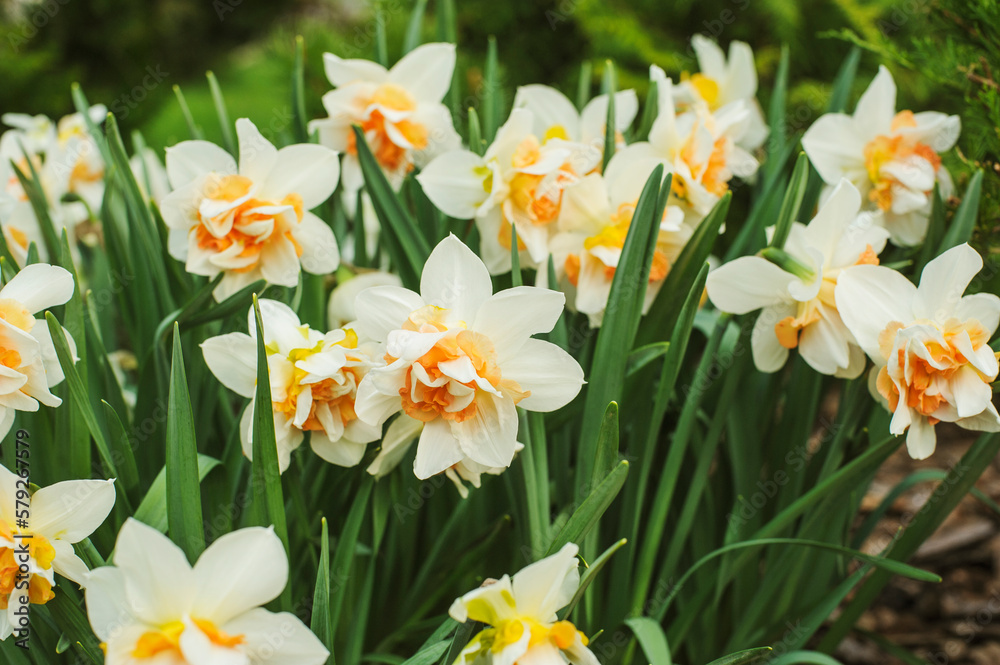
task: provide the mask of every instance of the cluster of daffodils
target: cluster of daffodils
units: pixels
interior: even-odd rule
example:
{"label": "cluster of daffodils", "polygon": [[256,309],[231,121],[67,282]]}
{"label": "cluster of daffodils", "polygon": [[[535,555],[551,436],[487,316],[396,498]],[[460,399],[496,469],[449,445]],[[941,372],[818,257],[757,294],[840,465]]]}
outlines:
{"label": "cluster of daffodils", "polygon": [[550,260],[571,308],[586,314],[594,327],[601,325],[611,283],[643,184],[659,163],[672,173],[672,193],[661,224],[646,300],[647,309],[687,240],[729,187],[733,177],[750,178],[757,169],[757,160],[747,151],[759,148],[767,133],[757,103],[752,53],[746,44],[735,44],[728,60],[715,43],[700,38],[695,42],[702,71],[675,85],[658,66],[650,69],[651,83],[656,85],[659,111],[647,141],[629,142],[628,136],[639,105],[633,89],[615,93],[614,156],[602,171],[609,96],[597,96],[579,112],[563,94],[547,86],[531,85],[518,89],[511,114],[483,155],[469,149],[446,152],[429,163],[416,177],[433,203],[451,217],[475,220],[481,237],[480,253],[492,275],[510,271],[514,231],[521,266],[538,269],[539,283],[546,284]]}
{"label": "cluster of daffodils", "polygon": [[[47,258],[40,222],[15,169],[31,181],[33,172],[37,175],[47,213],[57,233],[65,229],[72,241],[76,241],[81,223],[94,218],[99,211],[103,200],[105,167],[94,139],[88,131],[86,119],[78,113],[63,117],[57,123],[45,116],[8,113],[0,116],[0,122],[11,128],[0,134],[0,222],[4,237],[12,256],[23,266],[31,244],[35,243],[42,258]],[[101,104],[89,109],[89,120],[96,124],[103,121],[107,111]]]}
{"label": "cluster of daffodils", "polygon": [[[530,336],[551,331],[564,308],[563,294],[538,287],[516,287],[495,294],[484,262],[452,235],[435,247],[424,268],[419,295],[385,279],[381,272],[354,279],[366,282],[345,313],[358,319],[324,334],[302,324],[287,304],[265,299],[260,304],[280,469],[288,468],[291,452],[301,444],[308,430],[313,451],[328,462],[347,467],[359,464],[369,443],[382,438],[382,425],[397,412],[383,439],[381,450],[367,469],[375,476],[385,475],[401,462],[410,444],[419,437],[413,471],[421,480],[444,472],[465,495],[464,480],[479,487],[481,473],[498,473],[510,465],[518,448],[516,404],[533,411],[554,411],[574,399],[584,382],[580,365],[561,348]],[[233,333],[210,338],[202,346],[207,365],[224,385],[246,398],[256,397],[257,349],[255,314],[249,310],[249,334]],[[252,411],[260,406],[251,400],[239,426],[244,453],[252,456]]]}

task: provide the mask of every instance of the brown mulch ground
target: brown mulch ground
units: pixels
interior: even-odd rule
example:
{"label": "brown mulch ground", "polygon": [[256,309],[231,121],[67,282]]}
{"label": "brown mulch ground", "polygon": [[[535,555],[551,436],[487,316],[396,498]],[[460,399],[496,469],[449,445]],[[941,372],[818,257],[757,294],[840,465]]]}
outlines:
{"label": "brown mulch ground", "polygon": [[[910,561],[914,565],[935,572],[943,578],[941,585],[895,577],[882,593],[877,603],[863,615],[858,627],[887,638],[933,665],[1000,665],[1000,517],[975,498],[968,495]],[[938,448],[929,461],[913,461],[902,448],[883,465],[863,504],[863,510],[872,511],[898,483],[913,472],[925,468],[947,469],[957,463],[972,441],[968,432],[938,426]],[[870,553],[876,553],[886,545],[901,526],[906,524],[930,496],[936,484],[932,482],[917,485],[898,499],[876,529],[865,548]],[[854,632],[834,655],[846,665],[894,665],[902,663],[866,638]],[[1000,461],[995,460],[975,485],[995,501],[1000,501]]]}

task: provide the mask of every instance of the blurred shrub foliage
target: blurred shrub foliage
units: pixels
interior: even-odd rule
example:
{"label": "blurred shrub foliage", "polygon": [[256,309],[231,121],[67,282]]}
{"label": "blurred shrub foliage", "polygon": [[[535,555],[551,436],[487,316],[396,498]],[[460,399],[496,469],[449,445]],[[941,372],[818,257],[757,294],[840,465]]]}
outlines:
{"label": "blurred shrub foliage", "polygon": [[[825,109],[830,83],[853,41],[869,51],[857,78],[855,96],[866,86],[880,61],[891,67],[899,85],[899,108],[930,109],[961,115],[964,124],[958,152],[949,164],[961,188],[974,166],[986,168],[985,196],[976,243],[982,248],[1000,252],[1000,176],[997,164],[1000,151],[1000,93],[994,68],[1000,66],[1000,5],[994,0],[756,0],[544,0],[498,3],[491,0],[460,0],[456,4],[461,55],[458,70],[464,92],[456,100],[459,107],[476,105],[482,82],[481,69],[490,35],[498,40],[505,89],[527,82],[545,82],[572,94],[579,82],[581,61],[591,61],[592,86],[599,87],[606,58],[615,61],[619,88],[634,87],[644,96],[649,63],[657,63],[674,77],[697,68],[688,41],[698,31],[726,44],[735,39],[748,41],[756,52],[764,109],[783,43],[792,54],[788,103],[789,133],[801,133]],[[0,82],[0,110],[60,115],[71,111],[69,83],[79,80],[91,99],[108,105],[126,129],[142,129],[151,145],[161,147],[187,137],[186,127],[170,87],[181,86],[199,123],[213,118],[211,98],[202,73],[215,68],[234,117],[249,116],[271,137],[289,129],[289,91],[294,35],[303,34],[308,51],[306,102],[312,116],[321,114],[320,95],[329,87],[323,75],[322,53],[329,50],[347,57],[373,57],[381,24],[392,61],[399,57],[414,0],[274,0],[259,3],[240,0],[0,0]],[[425,41],[437,38],[434,0],[430,0],[422,30]],[[207,138],[216,138],[217,127],[204,127]]]}

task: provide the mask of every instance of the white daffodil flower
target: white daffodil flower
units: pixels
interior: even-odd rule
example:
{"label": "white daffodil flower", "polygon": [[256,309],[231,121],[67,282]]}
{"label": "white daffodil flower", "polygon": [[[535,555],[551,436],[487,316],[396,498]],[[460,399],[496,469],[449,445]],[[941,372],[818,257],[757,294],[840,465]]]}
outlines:
{"label": "white daffodil flower", "polygon": [[936,112],[913,113],[907,110],[896,112],[896,86],[888,70],[882,65],[875,78],[861,97],[853,114],[833,113],[823,115],[807,130],[802,139],[803,149],[829,188],[845,177],[857,187],[872,209],[880,210],[893,243],[902,246],[918,245],[926,235],[935,181],[939,184],[942,197],[947,198],[953,192],[953,184],[947,170],[942,166],[939,154],[951,148],[959,137],[961,126],[959,117]]}
{"label": "white daffodil flower", "polygon": [[758,256],[738,258],[709,273],[707,284],[708,296],[720,310],[741,315],[762,308],[750,338],[755,367],[764,372],[775,372],[785,365],[790,350],[797,347],[803,359],[819,373],[847,378],[857,377],[865,367],[864,354],[842,319],[843,306],[835,295],[835,289],[846,268],[858,264],[876,264],[889,234],[866,213],[859,214],[861,203],[860,194],[850,182],[843,179],[807,226],[794,222],[782,251],[764,250],[765,258]]}
{"label": "white daffodil flower", "polygon": [[[0,439],[8,433],[13,423],[16,411],[38,411],[40,403],[52,407],[60,406],[62,400],[49,389],[62,381],[65,375],[58,361],[46,320],[33,317],[36,313],[66,303],[72,296],[74,285],[72,274],[60,267],[44,264],[32,264],[19,271],[0,291]],[[72,355],[76,358],[75,342],[70,334],[64,330]]]}
{"label": "white daffodil flower", "polygon": [[549,242],[554,234],[564,191],[600,164],[601,152],[598,148],[557,137],[541,138],[533,133],[537,121],[530,110],[514,109],[483,156],[464,150],[447,153],[432,161],[417,177],[429,199],[447,215],[461,219],[475,219],[481,238],[481,254],[490,274],[501,274],[511,269],[511,227],[516,228],[522,267],[538,267],[546,265],[550,251]]}
{"label": "white daffodil flower", "polygon": [[[264,333],[280,471],[284,472],[289,465],[291,452],[302,443],[305,431],[311,432],[310,444],[314,452],[326,461],[341,466],[353,466],[359,463],[368,443],[379,438],[381,429],[359,419],[354,411],[358,385],[372,366],[380,363],[375,344],[360,342],[354,328],[339,328],[324,334],[301,323],[294,311],[282,302],[262,298],[259,302]],[[248,314],[248,327],[250,334],[230,333],[207,339],[201,346],[206,363],[215,376],[229,389],[253,400],[256,391],[257,349],[255,315],[252,307]],[[242,448],[247,458],[252,459],[253,410],[257,406],[252,400],[243,413],[240,426]]]}
{"label": "white daffodil flower", "polygon": [[[581,112],[574,105],[563,93],[549,86],[538,84],[531,84],[517,88],[512,108],[524,108],[532,113],[534,121],[532,133],[544,141],[553,137],[588,145],[603,152],[605,140],[609,96],[605,94],[597,96],[588,102]],[[629,89],[615,92],[615,123],[616,145],[622,147],[626,144],[622,135],[631,125],[638,111],[638,99],[634,90]]]}
{"label": "white daffodil flower", "polygon": [[860,266],[843,271],[836,288],[836,299],[844,322],[876,366],[872,373],[874,392],[893,415],[889,431],[897,435],[907,432],[907,448],[913,459],[925,459],[936,449],[935,423],[952,422],[968,430],[1000,432],[1000,416],[992,402],[991,385],[998,378],[998,359],[988,343],[1000,324],[1000,297],[993,294],[962,295],[984,263],[978,253],[966,244],[949,249],[924,267],[918,288],[896,271],[880,266]]}
{"label": "white daffodil flower", "polygon": [[[584,177],[579,184],[565,191],[559,219],[559,231],[551,242],[552,252],[557,278],[568,283],[566,291],[571,294],[571,307],[588,315],[591,327],[599,327],[603,321],[612,283],[639,196],[657,160],[649,158],[636,158],[625,152],[612,157],[604,175],[594,173]],[[684,212],[671,204],[664,211],[643,304],[643,315],[647,312],[663,283],[670,268],[691,235],[691,228],[683,224]],[[547,282],[545,278],[538,280],[541,286]]]}
{"label": "white daffodil flower", "polygon": [[322,665],[330,653],[296,615],[287,612],[273,613],[261,607],[279,595],[288,581],[288,560],[281,541],[270,528],[244,528],[222,536],[207,548],[192,568],[183,551],[157,530],[130,518],[119,532],[112,565],[94,569],[87,578],[86,601],[91,628],[105,646],[107,662],[136,665]]}
{"label": "white daffodil flower", "polygon": [[557,611],[570,603],[580,584],[577,559],[578,547],[570,542],[555,554],[525,567],[511,578],[507,575],[470,592],[453,602],[449,615],[458,622],[477,621],[489,626],[477,634],[458,656],[454,665],[511,665],[517,663],[536,665],[599,665],[598,658],[588,649],[588,638],[569,621],[558,620]]}
{"label": "white daffodil flower", "polygon": [[621,152],[637,158],[657,158],[672,172],[672,199],[685,210],[686,223],[695,228],[729,188],[729,182],[734,176],[746,179],[754,175],[759,165],[756,159],[739,145],[750,125],[751,107],[743,100],[733,101],[713,113],[702,99],[695,99],[681,111],[675,103],[674,85],[659,67],[651,66],[650,77],[657,85],[658,110],[647,141],[634,143]]}
{"label": "white daffodil flower", "polygon": [[713,113],[734,102],[745,104],[749,110],[749,118],[744,134],[736,141],[739,146],[751,151],[761,147],[769,132],[756,96],[758,83],[753,52],[748,43],[733,40],[729,46],[728,58],[716,42],[702,35],[695,35],[690,42],[696,55],[700,72],[682,78],[681,82],[675,87],[676,100],[680,105],[689,104],[699,99],[705,102]]}
{"label": "white daffodil flower", "polygon": [[371,369],[359,385],[355,409],[360,419],[378,427],[398,411],[423,423],[414,464],[415,475],[424,480],[468,459],[485,468],[508,468],[517,449],[517,404],[528,411],[553,411],[575,398],[583,383],[583,372],[576,360],[556,345],[530,337],[551,330],[562,312],[565,298],[561,293],[535,287],[520,286],[493,294],[489,274],[482,260],[453,235],[439,242],[424,266],[419,294],[400,287],[376,286],[359,293],[356,302],[358,331],[384,344],[386,366]]}
{"label": "white daffodil flower", "polygon": [[318,132],[320,143],[344,154],[343,181],[346,196],[353,197],[364,183],[356,148],[352,125],[359,125],[363,130],[369,146],[393,187],[399,189],[406,175],[415,167],[422,167],[438,154],[461,147],[461,140],[453,126],[450,110],[441,103],[451,84],[455,63],[455,45],[447,43],[430,43],[419,46],[407,54],[389,70],[376,63],[366,60],[343,59],[331,53],[324,53],[325,74],[335,89],[323,95],[323,103],[329,117],[310,121],[309,130]]}
{"label": "white daffodil flower", "polygon": [[[85,539],[102,524],[114,506],[116,495],[113,480],[76,480],[60,482],[30,493],[25,479],[0,465],[0,641],[23,629],[24,604],[45,604],[54,597],[55,573],[83,587],[88,574],[87,566],[74,552],[73,544]],[[22,564],[27,567],[27,573],[18,570]]]}
{"label": "white daffodil flower", "polygon": [[213,294],[220,301],[262,277],[274,285],[297,286],[301,270],[315,274],[328,274],[339,266],[339,250],[331,227],[309,211],[327,200],[337,186],[339,169],[338,153],[315,144],[297,144],[277,150],[248,119],[236,120],[240,157],[239,165],[222,147],[202,140],[185,141],[166,150],[166,169],[173,191],[162,201],[162,214],[169,231],[169,251],[172,257],[185,262],[188,272],[211,277],[225,273]]}

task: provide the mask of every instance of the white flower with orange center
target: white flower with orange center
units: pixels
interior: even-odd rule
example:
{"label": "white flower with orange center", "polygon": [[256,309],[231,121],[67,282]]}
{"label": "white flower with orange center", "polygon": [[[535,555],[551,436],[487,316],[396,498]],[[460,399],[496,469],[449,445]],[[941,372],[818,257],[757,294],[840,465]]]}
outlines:
{"label": "white flower with orange center", "polygon": [[935,181],[939,184],[942,197],[946,199],[953,192],[953,184],[947,170],[942,166],[940,154],[954,145],[961,131],[960,117],[936,112],[913,113],[907,110],[896,112],[896,86],[889,71],[883,66],[860,99],[853,115],[834,113],[823,115],[807,130],[802,140],[803,149],[829,188],[843,178],[849,179],[859,190],[871,209],[882,211],[882,222],[890,232],[892,243],[902,246],[918,245],[926,235]]}
{"label": "white flower with orange center", "polygon": [[[572,307],[588,315],[591,326],[600,326],[604,317],[612,282],[617,268],[639,196],[658,160],[646,158],[636,159],[624,153],[615,155],[610,161],[605,175],[591,174],[584,177],[577,186],[566,190],[559,220],[559,231],[551,242],[557,278],[568,283]],[[642,311],[647,312],[663,283],[672,264],[691,235],[691,229],[683,224],[684,212],[672,204],[665,209],[655,249]],[[540,285],[548,281],[541,278]]]}
{"label": "white flower with orange center", "polygon": [[555,554],[529,565],[511,577],[505,575],[498,580],[489,580],[482,586],[455,600],[448,613],[458,622],[476,621],[488,625],[474,637],[455,660],[455,665],[510,665],[516,662],[534,665],[599,665],[597,658],[589,649],[587,637],[570,622],[558,619],[557,612],[571,602],[580,585],[577,556],[578,546],[570,542]]}
{"label": "white flower with orange center", "polygon": [[861,202],[859,192],[845,179],[838,186],[807,226],[794,222],[782,251],[768,248],[759,256],[737,258],[711,272],[706,285],[709,298],[722,311],[742,314],[761,309],[751,337],[751,347],[756,368],[764,372],[775,372],[784,366],[791,349],[798,348],[803,360],[820,373],[847,378],[857,377],[865,367],[864,353],[842,319],[844,306],[834,294],[844,270],[858,264],[876,264],[887,239],[887,232],[873,222],[871,214],[859,213]]}
{"label": "white flower with orange center", "polygon": [[[518,87],[512,108],[525,108],[533,114],[534,122],[532,132],[536,137],[557,138],[589,145],[603,152],[606,135],[606,124],[609,97],[606,93],[590,100],[582,110],[578,112],[574,105],[563,93],[549,86],[536,84]],[[622,148],[625,144],[623,134],[631,125],[638,111],[638,100],[634,90],[629,89],[615,92],[615,125],[616,145]]]}
{"label": "white flower with orange center", "polygon": [[993,294],[962,295],[983,265],[981,256],[966,244],[948,250],[925,266],[917,287],[899,273],[886,267],[862,266],[844,271],[836,288],[836,298],[845,324],[877,367],[873,370],[874,390],[893,415],[889,430],[896,435],[907,432],[907,447],[912,458],[923,459],[933,453],[936,445],[935,424],[948,421],[970,430],[1000,432],[1000,416],[992,402],[991,385],[998,378],[998,358],[988,343],[1000,323],[1000,297]]}
{"label": "white flower with orange center", "polygon": [[575,398],[584,381],[579,363],[557,346],[530,336],[551,331],[562,311],[565,299],[562,293],[534,287],[517,287],[492,294],[492,284],[484,263],[453,235],[439,242],[424,266],[419,294],[400,287],[376,286],[361,292],[356,299],[359,331],[384,344],[385,366],[371,369],[359,387],[355,409],[361,419],[378,427],[397,411],[423,423],[414,464],[415,475],[423,480],[467,459],[486,468],[508,468],[515,453],[518,422],[516,404],[529,411],[553,411]]}
{"label": "white flower with orange center", "polygon": [[310,210],[325,202],[337,186],[339,169],[338,154],[320,145],[302,144],[276,149],[248,119],[236,121],[240,157],[239,166],[225,150],[207,141],[186,141],[167,149],[166,168],[173,191],[162,200],[162,214],[169,231],[169,251],[172,257],[185,262],[189,273],[211,277],[224,273],[213,295],[220,301],[262,277],[272,284],[291,287],[298,284],[301,269],[314,274],[328,274],[339,266],[339,252],[332,229]]}
{"label": "white flower with orange center", "polygon": [[[75,286],[71,273],[61,267],[44,264],[32,264],[22,269],[0,291],[0,438],[8,433],[13,423],[16,411],[39,411],[39,404],[54,407],[61,405],[61,399],[49,390],[62,381],[65,375],[58,361],[46,320],[33,317],[36,313],[66,303],[72,295]],[[71,354],[76,358],[76,348],[72,336],[64,330]]]}
{"label": "white flower with orange center", "polygon": [[0,641],[25,627],[19,621],[24,615],[22,601],[25,597],[30,604],[45,604],[55,596],[55,573],[80,585],[84,585],[88,574],[87,566],[74,552],[73,544],[85,539],[102,524],[113,507],[116,495],[113,481],[87,480],[65,481],[40,489],[31,494],[26,480],[0,465]]}
{"label": "white flower with orange center", "polygon": [[759,165],[756,159],[739,144],[745,135],[751,119],[750,106],[743,101],[732,102],[712,113],[706,103],[699,98],[693,101],[680,112],[675,103],[674,85],[658,66],[651,68],[651,79],[656,82],[658,103],[657,115],[650,132],[648,141],[634,143],[621,152],[636,158],[655,158],[664,163],[668,171],[673,172],[671,200],[685,211],[686,223],[695,227],[728,190],[730,181],[734,176],[746,179],[755,173]]}
{"label": "white flower with orange center", "polygon": [[537,267],[546,265],[550,250],[549,243],[555,232],[564,191],[600,164],[601,151],[593,146],[566,140],[557,136],[540,137],[533,133],[536,121],[532,112],[522,108],[513,111],[483,156],[470,151],[456,151],[442,155],[429,164],[417,177],[429,199],[447,215],[461,219],[475,219],[481,235],[481,254],[491,274],[501,274],[511,269],[511,227],[516,228],[522,267]]}
{"label": "white flower with orange center", "polygon": [[749,110],[748,123],[742,136],[737,140],[737,144],[746,149],[752,151],[760,147],[767,137],[769,131],[756,96],[758,83],[752,49],[747,43],[735,40],[729,43],[728,58],[716,42],[702,35],[693,35],[691,43],[701,71],[692,75],[685,73],[674,91],[678,105],[682,107],[701,99],[714,114],[730,104],[745,105]]}
{"label": "white flower with orange center", "polygon": [[135,665],[322,665],[330,653],[297,616],[287,612],[273,613],[261,607],[278,596],[288,581],[288,560],[283,545],[272,529],[256,527],[240,529],[216,539],[191,567],[183,551],[157,530],[129,517],[119,533],[112,565],[94,569],[87,578],[86,601],[90,626],[104,645],[107,662]]}
{"label": "white flower with orange center", "polygon": [[[297,315],[284,303],[262,298],[259,302],[263,324],[280,471],[288,469],[291,452],[301,445],[305,432],[310,432],[310,444],[314,452],[326,461],[342,466],[357,465],[366,450],[366,444],[379,438],[382,430],[359,419],[355,411],[355,400],[359,384],[372,366],[380,363],[377,346],[360,340],[353,327],[339,328],[324,334],[301,323]],[[229,389],[251,399],[255,398],[257,370],[257,347],[255,317],[252,307],[247,315],[250,334],[230,333],[210,338],[201,345],[206,363],[215,376]],[[240,425],[241,443],[246,456],[252,460],[253,409],[257,406],[252,400],[245,410]]]}
{"label": "white flower with orange center", "polygon": [[361,127],[371,150],[392,185],[398,190],[406,175],[415,167],[421,167],[439,153],[458,148],[462,142],[454,128],[449,110],[441,103],[451,84],[455,63],[455,45],[446,43],[430,43],[419,46],[407,54],[389,70],[369,60],[345,60],[331,53],[324,53],[325,75],[336,88],[323,96],[323,103],[329,117],[310,121],[310,131],[318,131],[320,143],[344,154],[343,183],[346,195],[352,197],[363,185],[363,177],[357,157],[353,124]]}

